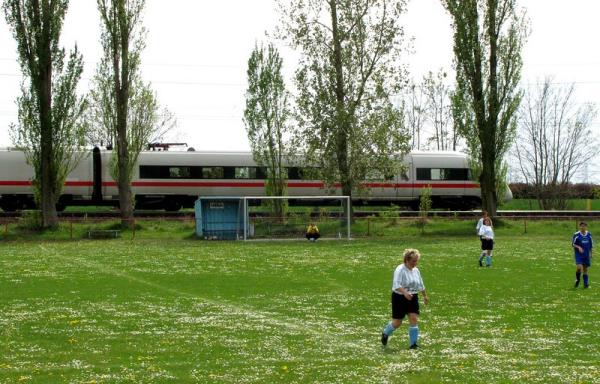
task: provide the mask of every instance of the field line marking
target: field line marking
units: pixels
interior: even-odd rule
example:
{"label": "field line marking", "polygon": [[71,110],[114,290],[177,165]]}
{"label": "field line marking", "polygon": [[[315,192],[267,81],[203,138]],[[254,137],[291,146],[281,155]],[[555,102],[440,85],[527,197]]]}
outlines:
{"label": "field line marking", "polygon": [[48,254],[52,254],[55,257],[62,260],[71,262],[76,261],[82,266],[87,268],[94,269],[100,272],[120,277],[125,279],[179,296],[198,299],[216,307],[227,307],[226,310],[232,314],[232,318],[237,315],[246,316],[254,320],[269,323],[274,326],[291,329],[302,333],[306,333],[318,339],[325,338],[334,341],[334,345],[347,348],[353,348],[370,353],[373,345],[365,341],[364,343],[346,341],[341,339],[342,335],[336,333],[342,323],[337,323],[334,329],[336,332],[327,332],[327,329],[317,329],[298,322],[302,320],[294,318],[276,318],[274,313],[261,311],[246,304],[231,304],[225,301],[218,301],[187,292],[151,282],[105,266],[86,259],[85,262],[60,255],[57,251],[52,251],[40,244],[39,247]]}

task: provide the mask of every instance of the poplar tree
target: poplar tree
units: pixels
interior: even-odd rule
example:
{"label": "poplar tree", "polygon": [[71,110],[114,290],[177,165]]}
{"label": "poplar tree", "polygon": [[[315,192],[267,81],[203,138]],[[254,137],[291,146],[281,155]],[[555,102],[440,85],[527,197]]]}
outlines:
{"label": "poplar tree", "polygon": [[[281,70],[283,62],[278,50],[270,43],[268,47],[256,46],[249,59],[247,72],[248,86],[246,93],[246,107],[244,113],[244,121],[254,158],[258,165],[265,167],[267,172],[266,191],[267,196],[284,196],[287,191],[287,170],[284,163],[289,156],[289,146],[290,130],[288,124],[290,112],[289,100]],[[271,204],[277,217],[284,218],[286,204],[281,200],[274,200]]]}
{"label": "poplar tree", "polygon": [[517,0],[442,0],[443,4],[451,16],[454,35],[454,51],[457,82],[453,100],[453,113],[455,124],[468,145],[474,169],[481,184],[482,208],[494,216],[498,205],[499,191],[503,191],[504,179],[506,168],[503,160],[515,136],[517,112],[523,94],[519,87],[522,65],[521,53],[527,34],[527,26],[524,14],[517,6]]}
{"label": "poplar tree", "polygon": [[131,187],[131,181],[135,165],[139,154],[147,143],[151,129],[150,122],[156,109],[156,101],[152,92],[140,79],[140,55],[145,45],[144,41],[146,34],[142,24],[142,14],[146,0],[96,0],[101,18],[101,39],[104,55],[100,63],[95,82],[100,83],[97,93],[99,100],[103,103],[99,108],[115,140],[113,144],[116,155],[113,159],[113,176],[116,180],[119,193],[119,203],[121,215],[121,226],[130,227],[133,223],[134,198]]}
{"label": "poplar tree", "polygon": [[63,23],[68,7],[68,0],[4,0],[3,7],[6,19],[17,43],[19,64],[23,75],[22,94],[17,98],[18,112],[18,125],[11,126],[11,134],[14,144],[24,151],[27,162],[35,170],[32,182],[36,204],[41,210],[41,228],[49,228],[58,226],[57,206],[67,175],[76,165],[80,157],[79,147],[83,144],[84,126],[79,122],[87,104],[84,98],[77,95],[76,89],[83,70],[83,59],[76,46],[71,52],[65,65],[66,51],[58,45]]}

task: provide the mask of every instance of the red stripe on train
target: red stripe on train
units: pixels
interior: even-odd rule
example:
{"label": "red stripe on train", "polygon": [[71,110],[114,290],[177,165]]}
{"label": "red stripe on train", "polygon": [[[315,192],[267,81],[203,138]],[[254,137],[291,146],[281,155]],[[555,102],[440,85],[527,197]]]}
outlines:
{"label": "red stripe on train", "polygon": [[[178,182],[136,181],[131,183],[133,187],[184,187],[188,188],[199,187],[217,187],[240,188],[260,188],[264,187],[264,182]],[[458,189],[462,188],[471,189],[475,189],[481,187],[476,183],[449,183],[445,184],[437,183],[404,183],[400,184],[388,183],[365,183],[364,186],[371,188],[423,188],[430,185],[434,188],[449,189]],[[321,182],[288,182],[288,187],[293,188],[325,188],[325,184]],[[67,181],[64,186],[71,187],[93,187],[93,181]],[[0,186],[31,186],[31,181],[4,181],[0,180]],[[116,187],[116,182],[102,182],[103,187]],[[338,189],[342,186],[336,182],[333,186]]]}
{"label": "red stripe on train", "polygon": [[[31,186],[33,182],[29,181],[8,181],[0,180],[0,186]],[[89,187],[93,186],[93,182],[91,181],[66,181],[64,186],[83,187]]]}

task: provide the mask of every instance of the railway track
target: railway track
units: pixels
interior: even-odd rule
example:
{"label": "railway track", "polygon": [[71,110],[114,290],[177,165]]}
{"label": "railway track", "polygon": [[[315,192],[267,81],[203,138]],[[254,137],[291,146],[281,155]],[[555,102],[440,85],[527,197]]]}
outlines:
{"label": "railway track", "polygon": [[[600,211],[497,211],[497,217],[506,218],[555,219],[590,218],[600,218]],[[354,210],[354,216],[358,218],[371,217],[388,217],[409,218],[421,216],[419,211],[398,211]],[[195,216],[193,211],[170,212],[158,211],[136,211],[133,216],[137,218],[148,219],[154,218],[161,219],[191,218]],[[73,218],[119,218],[121,214],[117,211],[112,211],[108,212],[60,212],[59,217],[64,219]],[[466,219],[479,217],[481,212],[475,211],[431,211],[428,216],[433,217],[456,218]],[[15,219],[23,216],[23,212],[0,212],[0,218]],[[267,216],[267,213],[255,212],[250,212],[251,217],[258,217]],[[339,213],[331,212],[330,217],[339,217]]]}

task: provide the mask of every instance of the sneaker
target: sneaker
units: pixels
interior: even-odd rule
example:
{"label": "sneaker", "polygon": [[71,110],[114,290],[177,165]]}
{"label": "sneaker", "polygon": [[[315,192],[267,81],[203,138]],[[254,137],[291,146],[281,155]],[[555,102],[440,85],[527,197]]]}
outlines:
{"label": "sneaker", "polygon": [[586,289],[590,287],[589,283],[588,285],[584,285],[584,289]]}
{"label": "sneaker", "polygon": [[482,267],[483,267],[483,264],[481,258],[479,261],[479,266]]}
{"label": "sneaker", "polygon": [[386,346],[388,341],[388,337],[390,337],[384,333],[382,333],[381,338],[381,342],[383,346]]}
{"label": "sneaker", "polygon": [[409,348],[410,349],[418,349],[418,345],[415,343],[416,344],[412,344]]}
{"label": "sneaker", "polygon": [[577,288],[579,286],[580,282],[580,280],[576,280],[575,285],[574,283],[574,288]]}

